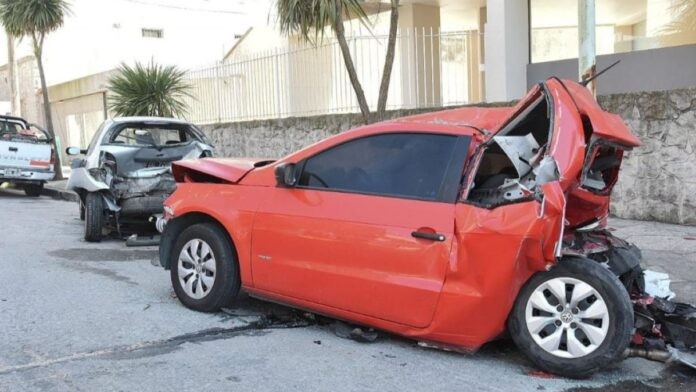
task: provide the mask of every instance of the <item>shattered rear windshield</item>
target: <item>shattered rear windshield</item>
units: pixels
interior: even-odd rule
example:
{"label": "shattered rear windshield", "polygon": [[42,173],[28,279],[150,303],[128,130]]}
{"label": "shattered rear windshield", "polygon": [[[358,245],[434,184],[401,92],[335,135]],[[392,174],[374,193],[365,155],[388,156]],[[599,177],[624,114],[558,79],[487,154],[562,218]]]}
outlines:
{"label": "shattered rear windshield", "polygon": [[187,125],[183,124],[127,124],[115,132],[110,138],[109,143],[129,146],[144,147],[161,147],[185,144],[195,139]]}

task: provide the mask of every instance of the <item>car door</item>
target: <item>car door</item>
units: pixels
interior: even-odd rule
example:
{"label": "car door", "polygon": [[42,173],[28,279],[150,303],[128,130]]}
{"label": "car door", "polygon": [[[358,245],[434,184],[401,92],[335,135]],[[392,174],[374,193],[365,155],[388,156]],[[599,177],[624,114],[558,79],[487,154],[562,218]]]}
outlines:
{"label": "car door", "polygon": [[260,208],[253,227],[252,271],[255,288],[289,297],[416,327],[426,327],[431,321],[448,266],[454,232],[454,205],[470,138],[439,134],[415,133],[386,133],[355,139],[330,148],[298,163],[299,178],[298,185],[292,188],[275,188],[271,197]]}

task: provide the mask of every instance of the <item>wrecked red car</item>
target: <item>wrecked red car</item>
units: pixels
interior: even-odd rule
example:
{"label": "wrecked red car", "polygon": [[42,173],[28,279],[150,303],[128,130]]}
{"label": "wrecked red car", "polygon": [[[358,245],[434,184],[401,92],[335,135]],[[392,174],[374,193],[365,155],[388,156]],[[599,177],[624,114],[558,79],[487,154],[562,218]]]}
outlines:
{"label": "wrecked red car", "polygon": [[[616,183],[623,154],[641,144],[618,116],[602,111],[588,91],[578,83],[552,78],[534,87],[515,107],[497,108],[470,107],[408,117],[366,126],[336,135],[277,161],[230,159],[206,159],[177,162],[172,166],[178,189],[165,203],[159,264],[170,270],[173,287],[182,304],[198,311],[214,311],[233,303],[241,288],[253,296],[406,336],[439,347],[470,352],[508,332],[517,345],[540,369],[571,377],[584,377],[622,358],[631,344],[647,353],[664,352],[673,341],[656,329],[657,312],[644,289],[639,250],[605,230],[612,187]],[[644,306],[647,320],[633,313]],[[661,346],[644,346],[649,341]]]}

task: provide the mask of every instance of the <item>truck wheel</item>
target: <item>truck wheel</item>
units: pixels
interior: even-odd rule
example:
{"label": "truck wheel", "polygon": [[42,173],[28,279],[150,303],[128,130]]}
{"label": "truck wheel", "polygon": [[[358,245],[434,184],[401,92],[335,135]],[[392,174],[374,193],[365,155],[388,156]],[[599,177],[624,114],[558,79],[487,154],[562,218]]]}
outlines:
{"label": "truck wheel", "polygon": [[24,191],[27,196],[34,197],[38,197],[42,194],[43,188],[44,187],[43,183],[39,183],[37,184],[28,184],[24,185]]}
{"label": "truck wheel", "polygon": [[518,348],[536,365],[545,371],[572,378],[583,378],[620,360],[629,343],[634,323],[633,312],[629,295],[616,276],[597,262],[585,258],[574,257],[564,259],[548,272],[537,273],[525,285],[520,292],[508,321],[508,329]]}
{"label": "truck wheel", "polygon": [[235,301],[240,288],[240,280],[237,256],[233,246],[225,232],[217,225],[210,223],[201,223],[190,226],[180,234],[173,249],[170,270],[171,279],[174,290],[181,303],[191,309],[204,312],[213,312],[230,305]]}
{"label": "truck wheel", "polygon": [[104,222],[104,203],[102,195],[98,193],[87,193],[85,200],[85,240],[89,242],[100,242],[102,238],[102,229]]}

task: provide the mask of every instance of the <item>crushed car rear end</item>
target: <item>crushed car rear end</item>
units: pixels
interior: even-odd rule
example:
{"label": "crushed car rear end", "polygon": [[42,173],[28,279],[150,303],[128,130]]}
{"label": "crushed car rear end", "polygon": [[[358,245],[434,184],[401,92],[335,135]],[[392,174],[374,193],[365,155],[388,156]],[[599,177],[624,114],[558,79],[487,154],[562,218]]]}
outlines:
{"label": "crushed car rear end", "polygon": [[[607,228],[611,192],[618,179],[621,162],[625,154],[641,144],[619,117],[602,110],[586,88],[577,83],[553,78],[533,88],[473,156],[467,169],[456,221],[460,249],[458,255],[459,270],[448,276],[440,306],[451,300],[450,311],[460,313],[453,320],[467,319],[487,308],[487,316],[462,343],[475,348],[503,332],[506,324],[519,347],[542,369],[573,377],[583,377],[627,355],[638,355],[652,359],[677,360],[693,365],[685,351],[696,346],[696,308],[660,297],[663,293],[646,290],[645,279],[653,273],[642,269],[640,252],[635,246],[613,236]],[[456,293],[463,293],[485,303],[468,309],[455,309]],[[443,324],[443,328],[454,331],[455,325]]]}
{"label": "crushed car rear end", "polygon": [[88,149],[68,148],[70,155],[84,153],[86,158],[73,160],[72,173],[66,188],[73,190],[81,197],[81,216],[85,221],[85,238],[89,241],[99,241],[106,231],[121,234],[146,233],[155,227],[149,222],[162,214],[162,202],[177,188],[171,169],[171,163],[184,159],[194,159],[212,156],[213,148],[195,126],[180,120],[161,118],[136,118],[107,120],[98,131]]}

